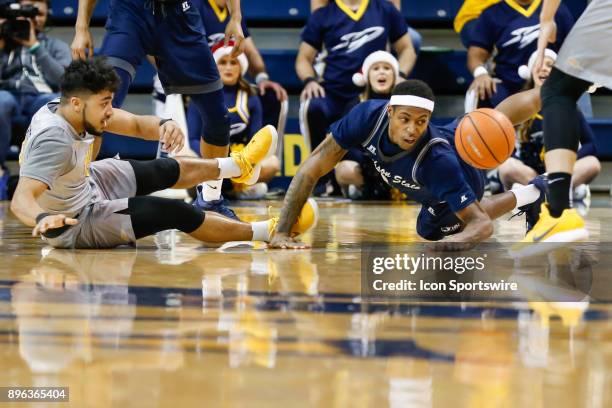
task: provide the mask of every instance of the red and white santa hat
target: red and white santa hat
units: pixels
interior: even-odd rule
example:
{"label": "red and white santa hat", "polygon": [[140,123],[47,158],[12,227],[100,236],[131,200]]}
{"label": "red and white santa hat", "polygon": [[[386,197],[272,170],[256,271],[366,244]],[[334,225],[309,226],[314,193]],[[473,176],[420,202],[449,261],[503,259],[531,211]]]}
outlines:
{"label": "red and white santa hat", "polygon": [[381,62],[385,62],[391,65],[393,69],[395,76],[395,81],[399,76],[399,64],[397,59],[393,55],[388,52],[384,51],[375,51],[368,56],[363,62],[361,70],[352,76],[352,80],[355,85],[359,87],[364,87],[367,82],[367,78],[369,70],[374,64]]}
{"label": "red and white santa hat", "polygon": [[[533,68],[534,68],[537,57],[537,51],[534,51],[531,55],[528,61],[527,65],[520,66],[518,70],[518,74],[522,79],[527,80],[531,79],[532,75]],[[557,58],[557,53],[551,49],[545,48],[545,57],[549,57],[555,62]]]}
{"label": "red and white santa hat", "polygon": [[[215,62],[218,62],[223,56],[230,55],[235,43],[233,40],[229,40],[227,46],[225,46],[224,41],[220,41],[213,45],[211,48]],[[249,65],[248,60],[245,54],[241,53],[236,57],[241,67],[241,75],[244,76],[247,72]]]}

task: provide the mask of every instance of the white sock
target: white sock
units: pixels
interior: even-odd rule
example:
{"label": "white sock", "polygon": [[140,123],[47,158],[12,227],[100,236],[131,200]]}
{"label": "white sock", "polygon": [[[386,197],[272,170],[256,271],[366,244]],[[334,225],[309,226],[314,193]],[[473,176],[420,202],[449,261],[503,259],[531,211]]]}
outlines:
{"label": "white sock", "polygon": [[241,169],[231,156],[226,158],[217,158],[218,163],[218,167],[220,171],[219,177],[222,179],[226,178],[230,178],[237,177],[241,176]]}
{"label": "white sock", "polygon": [[212,201],[220,199],[221,194],[221,190],[223,179],[217,180],[212,180],[201,183],[202,189],[202,196],[205,201]]}
{"label": "white sock", "polygon": [[269,242],[270,238],[269,227],[270,220],[265,221],[253,222],[251,223],[253,234],[252,241],[260,241]]}
{"label": "white sock", "polygon": [[515,187],[510,191],[515,195],[516,199],[516,205],[514,209],[515,210],[525,205],[530,204],[536,201],[540,196],[541,192],[537,187],[532,184],[525,186],[519,186]]}

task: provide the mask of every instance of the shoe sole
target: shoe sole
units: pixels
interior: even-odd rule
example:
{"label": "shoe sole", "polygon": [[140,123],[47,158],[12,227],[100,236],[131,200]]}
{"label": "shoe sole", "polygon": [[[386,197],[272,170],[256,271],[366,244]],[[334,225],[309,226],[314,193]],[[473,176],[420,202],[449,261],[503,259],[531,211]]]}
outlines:
{"label": "shoe sole", "polygon": [[318,223],[319,217],[319,211],[317,201],[313,199],[315,198],[310,198],[307,200],[307,204],[311,204],[310,205],[313,210],[313,216],[314,220],[310,227],[306,230],[296,235],[296,236],[300,236],[309,232],[313,229],[315,228]]}
{"label": "shoe sole", "polygon": [[277,146],[278,140],[278,133],[276,128],[272,125],[267,125],[266,127],[270,128],[270,132],[272,135],[272,142],[266,154],[262,160],[262,161],[265,159],[270,157],[276,153]]}
{"label": "shoe sole", "polygon": [[[541,241],[532,243],[524,248],[519,250],[509,250],[509,255],[513,258],[525,258],[545,254],[551,251],[575,242],[587,240],[589,236],[588,230],[584,228],[577,229],[558,233],[552,235],[546,239]],[[540,244],[547,244],[545,245],[538,245]]]}

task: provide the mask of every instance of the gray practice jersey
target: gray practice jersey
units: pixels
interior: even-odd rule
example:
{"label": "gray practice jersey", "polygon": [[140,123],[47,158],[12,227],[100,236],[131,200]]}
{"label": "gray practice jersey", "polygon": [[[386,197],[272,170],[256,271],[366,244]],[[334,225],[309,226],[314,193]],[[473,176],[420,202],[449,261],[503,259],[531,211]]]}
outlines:
{"label": "gray practice jersey", "polygon": [[89,181],[89,166],[92,158],[94,137],[87,133],[79,135],[71,125],[56,112],[59,106],[59,98],[44,106],[35,114],[27,131],[20,157],[20,176],[38,180],[46,184],[49,188],[38,198],[38,204],[47,212],[64,214],[71,216],[78,214],[84,207],[93,201],[92,188]]}
{"label": "gray practice jersey", "polygon": [[612,51],[609,43],[612,38],[612,0],[592,0],[567,36],[559,52],[555,65],[560,70],[575,77],[612,89]]}

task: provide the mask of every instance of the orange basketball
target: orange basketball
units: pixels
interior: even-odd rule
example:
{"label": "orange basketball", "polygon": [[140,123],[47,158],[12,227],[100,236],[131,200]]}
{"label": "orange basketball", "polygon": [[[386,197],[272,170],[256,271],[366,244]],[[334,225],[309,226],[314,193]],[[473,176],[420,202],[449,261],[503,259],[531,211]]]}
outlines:
{"label": "orange basketball", "polygon": [[503,113],[489,108],[481,108],[466,114],[459,124],[455,132],[455,144],[460,157],[467,163],[474,167],[481,169],[490,169],[495,168],[504,162],[513,153],[515,142],[515,133],[513,125]]}

